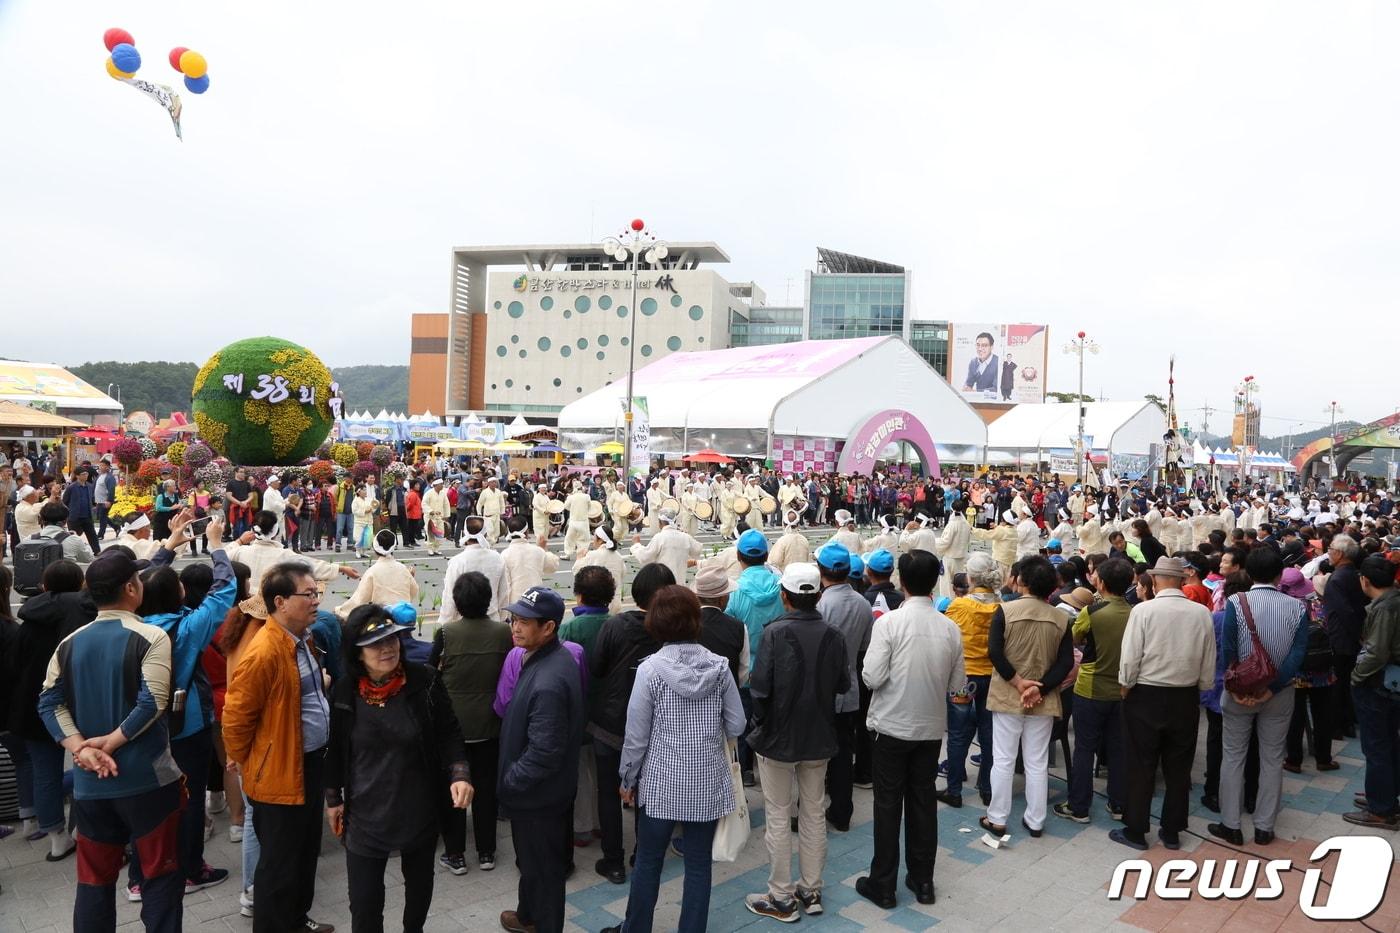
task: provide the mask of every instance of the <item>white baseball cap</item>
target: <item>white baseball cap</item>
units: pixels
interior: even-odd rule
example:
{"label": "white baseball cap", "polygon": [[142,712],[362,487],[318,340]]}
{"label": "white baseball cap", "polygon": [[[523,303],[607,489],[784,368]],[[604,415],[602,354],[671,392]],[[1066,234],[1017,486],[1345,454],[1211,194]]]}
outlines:
{"label": "white baseball cap", "polygon": [[788,565],[784,571],[780,581],[782,589],[794,594],[810,594],[819,592],[821,587],[820,573],[815,563],[797,562]]}

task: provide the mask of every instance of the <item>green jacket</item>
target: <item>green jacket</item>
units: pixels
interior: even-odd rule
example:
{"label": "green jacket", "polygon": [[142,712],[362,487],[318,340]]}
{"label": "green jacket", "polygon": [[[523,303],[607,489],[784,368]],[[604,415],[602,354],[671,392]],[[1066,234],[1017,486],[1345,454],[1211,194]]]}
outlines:
{"label": "green jacket", "polygon": [[1400,589],[1390,587],[1367,606],[1362,635],[1362,644],[1351,678],[1352,685],[1363,685],[1367,679],[1379,674],[1388,664],[1400,662]]}
{"label": "green jacket", "polygon": [[509,625],[487,618],[473,619],[460,618],[439,627],[434,636],[430,665],[438,668],[464,740],[468,742],[493,739],[499,736],[501,724],[492,707],[499,678],[506,656],[513,646]]}

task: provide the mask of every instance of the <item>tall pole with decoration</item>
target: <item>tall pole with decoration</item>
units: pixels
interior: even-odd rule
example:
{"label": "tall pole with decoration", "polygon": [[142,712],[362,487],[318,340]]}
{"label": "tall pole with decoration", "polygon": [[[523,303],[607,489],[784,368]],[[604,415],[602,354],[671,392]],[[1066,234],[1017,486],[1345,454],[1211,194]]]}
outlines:
{"label": "tall pole with decoration", "polygon": [[1335,481],[1339,475],[1337,457],[1337,438],[1336,425],[1337,415],[1344,412],[1337,401],[1331,401],[1326,410],[1330,415],[1330,436],[1331,445],[1329,451],[1330,478]]}
{"label": "tall pole with decoration", "polygon": [[1076,474],[1078,483],[1082,485],[1085,481],[1085,471],[1088,453],[1085,449],[1085,437],[1084,433],[1086,413],[1084,398],[1084,356],[1086,352],[1097,354],[1100,347],[1091,339],[1087,338],[1085,331],[1078,331],[1076,338],[1064,346],[1064,353],[1078,355],[1078,419],[1076,449]]}
{"label": "tall pole with decoration", "polygon": [[631,305],[629,311],[628,363],[625,401],[624,476],[630,476],[633,444],[635,355],[636,351],[636,323],[639,312],[637,299],[640,264],[643,258],[650,267],[667,258],[668,246],[647,230],[644,221],[639,218],[631,221],[629,228],[618,235],[604,238],[602,245],[604,252],[617,262],[628,264],[631,274]]}
{"label": "tall pole with decoration", "polygon": [[1254,376],[1248,374],[1236,388],[1236,416],[1241,420],[1240,437],[1235,442],[1239,466],[1239,472],[1243,482],[1248,483],[1251,453],[1257,441],[1258,408],[1253,399],[1259,389],[1259,385]]}

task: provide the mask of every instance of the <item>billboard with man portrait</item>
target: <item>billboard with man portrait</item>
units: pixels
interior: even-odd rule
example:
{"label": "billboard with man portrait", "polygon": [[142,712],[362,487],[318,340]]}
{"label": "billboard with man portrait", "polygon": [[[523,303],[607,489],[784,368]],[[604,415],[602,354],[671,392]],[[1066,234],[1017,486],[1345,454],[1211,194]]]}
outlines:
{"label": "billboard with man portrait", "polygon": [[970,404],[1009,405],[1024,403],[1043,403],[1045,393],[1048,329],[1046,325],[1022,324],[952,323],[949,327],[949,381]]}

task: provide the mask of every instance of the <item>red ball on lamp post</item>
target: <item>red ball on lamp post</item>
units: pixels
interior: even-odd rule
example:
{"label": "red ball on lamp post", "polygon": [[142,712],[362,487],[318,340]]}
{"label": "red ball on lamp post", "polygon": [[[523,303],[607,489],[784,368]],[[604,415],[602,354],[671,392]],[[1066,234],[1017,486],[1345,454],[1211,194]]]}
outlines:
{"label": "red ball on lamp post", "polygon": [[1085,332],[1081,330],[1077,333],[1077,337],[1081,339],[1082,339],[1086,336]]}
{"label": "red ball on lamp post", "polygon": [[639,218],[632,220],[630,226],[633,231],[640,232],[645,229],[645,224],[643,220]]}

